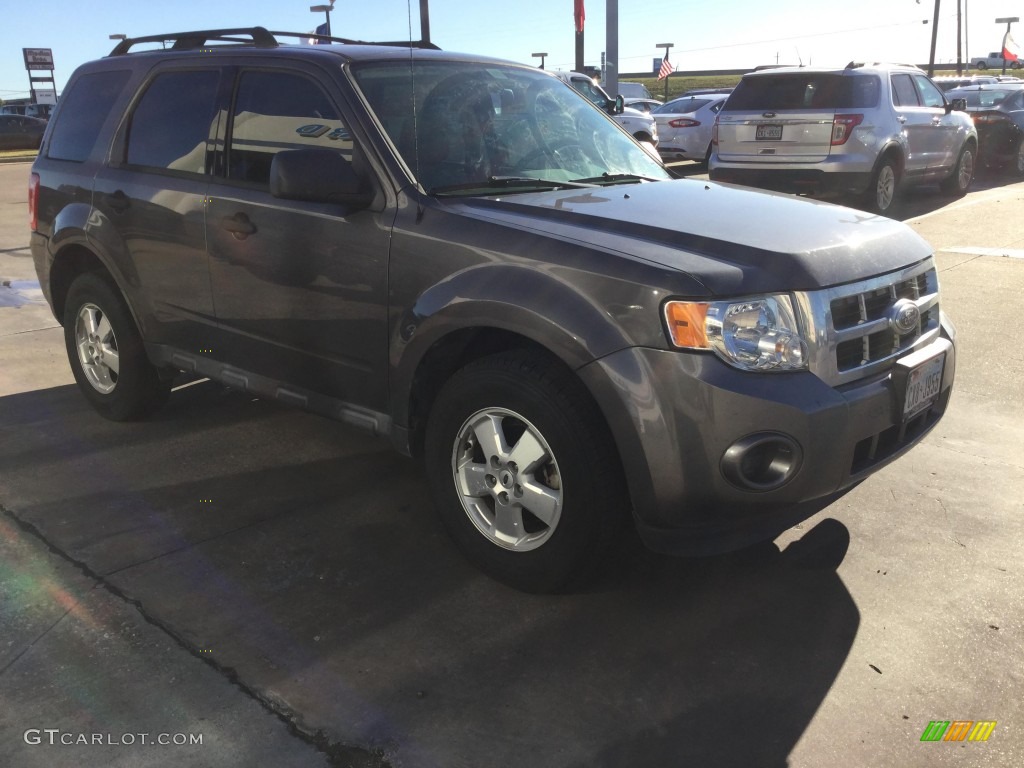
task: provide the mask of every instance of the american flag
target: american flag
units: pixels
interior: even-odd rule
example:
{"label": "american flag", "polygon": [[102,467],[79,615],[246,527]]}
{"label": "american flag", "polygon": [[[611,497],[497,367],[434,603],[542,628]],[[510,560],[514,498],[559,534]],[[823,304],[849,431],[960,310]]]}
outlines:
{"label": "american flag", "polygon": [[667,78],[674,70],[673,66],[666,56],[663,60],[657,78],[659,80]]}

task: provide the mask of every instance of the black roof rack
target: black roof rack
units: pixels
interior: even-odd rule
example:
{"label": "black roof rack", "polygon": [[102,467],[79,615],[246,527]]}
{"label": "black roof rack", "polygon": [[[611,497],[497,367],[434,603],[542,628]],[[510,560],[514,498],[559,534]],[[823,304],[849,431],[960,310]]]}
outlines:
{"label": "black roof rack", "polygon": [[436,45],[428,41],[367,42],[310,33],[270,31],[263,27],[258,27],[178,32],[123,39],[111,52],[109,56],[120,56],[129,53],[134,46],[146,43],[171,44],[169,49],[179,51],[200,49],[211,43],[223,43],[261,48],[274,48],[279,46],[278,37],[287,37],[301,39],[313,39],[335,43],[437,49]]}

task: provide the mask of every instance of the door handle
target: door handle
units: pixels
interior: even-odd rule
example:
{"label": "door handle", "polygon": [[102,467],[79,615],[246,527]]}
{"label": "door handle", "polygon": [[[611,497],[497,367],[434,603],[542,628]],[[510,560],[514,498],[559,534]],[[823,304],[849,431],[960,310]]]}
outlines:
{"label": "door handle", "polygon": [[107,194],[105,198],[108,207],[113,211],[117,213],[122,213],[130,207],[130,199],[121,189],[114,192]]}
{"label": "door handle", "polygon": [[231,233],[234,238],[238,240],[244,240],[250,235],[258,231],[256,226],[244,212],[238,212],[233,216],[221,218],[221,227],[225,230]]}
{"label": "door handle", "polygon": [[901,124],[905,123],[907,118],[902,115],[898,115],[897,119]]}

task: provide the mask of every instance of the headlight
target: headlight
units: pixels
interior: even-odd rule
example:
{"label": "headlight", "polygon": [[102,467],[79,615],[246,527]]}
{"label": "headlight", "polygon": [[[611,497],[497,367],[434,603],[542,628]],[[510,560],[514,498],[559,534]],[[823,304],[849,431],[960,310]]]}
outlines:
{"label": "headlight", "polygon": [[679,348],[712,350],[727,363],[743,370],[756,371],[790,371],[807,369],[807,344],[801,334],[790,296],[778,294],[730,301],[707,302],[671,301],[665,304],[664,312],[670,340]]}

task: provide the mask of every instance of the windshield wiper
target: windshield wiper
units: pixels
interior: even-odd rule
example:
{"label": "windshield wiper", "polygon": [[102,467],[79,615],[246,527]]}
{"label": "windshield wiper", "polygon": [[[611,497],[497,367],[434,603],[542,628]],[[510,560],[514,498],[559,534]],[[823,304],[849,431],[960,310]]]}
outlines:
{"label": "windshield wiper", "polygon": [[601,176],[574,180],[582,184],[594,184],[598,185],[605,184],[630,183],[640,181],[661,181],[665,180],[652,177],[634,174],[624,173],[611,173],[605,172]]}
{"label": "windshield wiper", "polygon": [[447,194],[473,190],[507,189],[514,188],[539,188],[547,190],[571,188],[592,188],[600,185],[586,180],[566,181],[559,181],[535,177],[521,176],[492,176],[485,181],[471,182],[432,188],[430,194]]}

